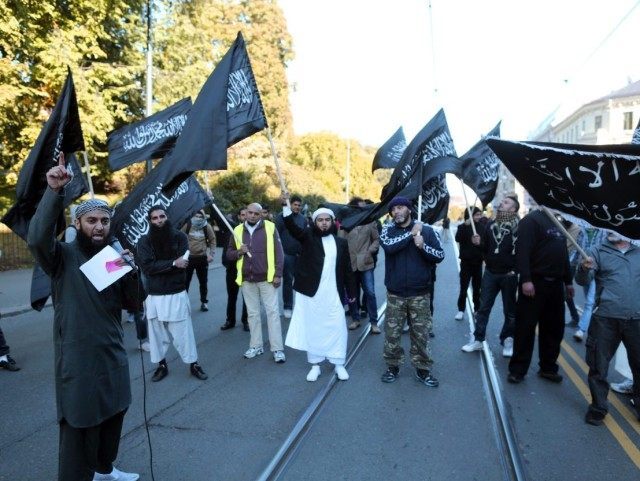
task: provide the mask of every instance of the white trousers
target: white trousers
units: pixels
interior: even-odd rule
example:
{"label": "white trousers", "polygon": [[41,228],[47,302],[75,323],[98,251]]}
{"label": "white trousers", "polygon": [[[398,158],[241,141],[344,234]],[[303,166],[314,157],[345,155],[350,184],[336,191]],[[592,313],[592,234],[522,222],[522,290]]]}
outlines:
{"label": "white trousers", "polygon": [[264,305],[267,317],[267,324],[271,351],[283,350],[283,342],[278,300],[277,290],[270,282],[242,282],[242,293],[247,309],[249,327],[251,336],[250,343],[250,347],[263,347],[263,341],[260,304]]}
{"label": "white trousers", "polygon": [[307,352],[307,358],[309,363],[314,364],[318,364],[322,362],[326,359],[331,363],[335,365],[345,365],[345,358],[339,358],[327,357],[322,355],[318,355]]}
{"label": "white trousers", "polygon": [[180,321],[165,322],[154,319],[148,321],[149,333],[150,355],[152,363],[157,363],[165,358],[167,351],[173,340],[173,344],[184,363],[192,363],[198,360],[196,344],[191,319]]}

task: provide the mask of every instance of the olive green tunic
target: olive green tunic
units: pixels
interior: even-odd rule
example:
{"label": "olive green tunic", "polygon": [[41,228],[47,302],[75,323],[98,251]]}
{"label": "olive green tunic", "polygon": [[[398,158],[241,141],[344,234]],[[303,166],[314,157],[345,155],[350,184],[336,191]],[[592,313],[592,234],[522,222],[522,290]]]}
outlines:
{"label": "olive green tunic", "polygon": [[123,307],[136,307],[135,297],[141,292],[135,275],[129,274],[99,293],[91,283],[78,268],[89,259],[81,250],[75,241],[68,244],[55,240],[55,221],[63,207],[63,197],[48,188],[45,193],[30,224],[28,235],[29,248],[44,270],[52,279],[52,296],[54,311],[54,331],[56,397],[58,421],[64,419],[74,428],[83,428],[95,426],[119,412],[127,409],[131,402],[130,380],[127,354],[124,348],[121,315]]}

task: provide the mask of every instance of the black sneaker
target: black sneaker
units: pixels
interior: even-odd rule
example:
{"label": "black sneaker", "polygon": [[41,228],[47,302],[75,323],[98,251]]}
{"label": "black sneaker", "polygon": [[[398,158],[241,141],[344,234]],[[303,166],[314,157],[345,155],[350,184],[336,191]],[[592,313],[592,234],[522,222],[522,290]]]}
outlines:
{"label": "black sneaker", "polygon": [[19,371],[20,367],[16,364],[15,360],[8,355],[7,356],[7,360],[0,361],[0,369],[4,369],[12,372]]}
{"label": "black sneaker", "polygon": [[429,387],[439,387],[439,382],[436,378],[432,376],[429,370],[417,369],[415,373],[415,379],[419,382]]}
{"label": "black sneaker", "polygon": [[203,312],[207,312],[209,310],[208,308],[208,304],[206,302],[202,302],[204,303],[201,303],[201,308],[199,309]]}
{"label": "black sneaker", "polygon": [[512,373],[509,373],[508,377],[507,375],[507,380],[509,383],[516,384],[520,383],[524,380],[524,376],[520,376]]}
{"label": "black sneaker", "polygon": [[190,371],[192,375],[200,380],[204,380],[208,379],[208,375],[204,372],[200,365],[196,362],[192,363],[190,367]]}
{"label": "black sneaker", "polygon": [[603,424],[605,416],[606,415],[595,411],[588,410],[585,416],[585,422],[588,424],[595,426],[599,426]]}
{"label": "black sneaker", "polygon": [[235,327],[235,323],[231,323],[228,321],[226,321],[220,328],[222,331],[231,329]]}
{"label": "black sneaker", "polygon": [[556,372],[544,371],[538,371],[538,375],[542,378],[552,382],[554,383],[558,383],[562,382],[563,378],[564,377]]}
{"label": "black sneaker", "polygon": [[168,374],[168,368],[166,365],[160,364],[154,373],[152,377],[152,382],[158,382],[164,379]]}
{"label": "black sneaker", "polygon": [[248,323],[243,323],[243,330],[246,332],[250,332],[250,329]]}
{"label": "black sneaker", "polygon": [[383,375],[382,374],[381,381],[387,383],[391,383],[396,381],[399,375],[399,368],[396,366],[388,366],[387,370]]}

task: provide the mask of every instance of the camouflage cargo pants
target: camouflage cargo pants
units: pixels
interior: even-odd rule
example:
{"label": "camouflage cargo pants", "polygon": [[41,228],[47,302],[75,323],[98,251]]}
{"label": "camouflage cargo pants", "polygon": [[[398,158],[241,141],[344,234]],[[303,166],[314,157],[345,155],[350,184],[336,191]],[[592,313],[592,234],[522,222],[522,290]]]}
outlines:
{"label": "camouflage cargo pants", "polygon": [[421,369],[431,369],[433,362],[429,342],[429,333],[432,328],[432,319],[429,304],[430,299],[429,295],[410,297],[402,297],[387,293],[387,303],[385,321],[385,336],[383,356],[387,365],[392,366],[400,366],[404,361],[404,351],[401,345],[402,328],[409,317],[411,321],[410,334],[410,350],[411,362],[414,367]]}

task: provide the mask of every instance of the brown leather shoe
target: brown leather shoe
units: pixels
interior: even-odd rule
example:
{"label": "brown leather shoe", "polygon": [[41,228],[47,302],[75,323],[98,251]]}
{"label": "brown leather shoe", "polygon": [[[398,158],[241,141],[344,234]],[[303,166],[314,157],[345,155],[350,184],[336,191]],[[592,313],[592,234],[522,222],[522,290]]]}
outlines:
{"label": "brown leather shoe", "polygon": [[360,327],[361,324],[360,321],[353,321],[348,325],[348,329],[350,330],[354,330]]}
{"label": "brown leather shoe", "polygon": [[376,335],[381,333],[381,331],[377,324],[371,324],[371,328],[370,333],[372,334],[376,334]]}

